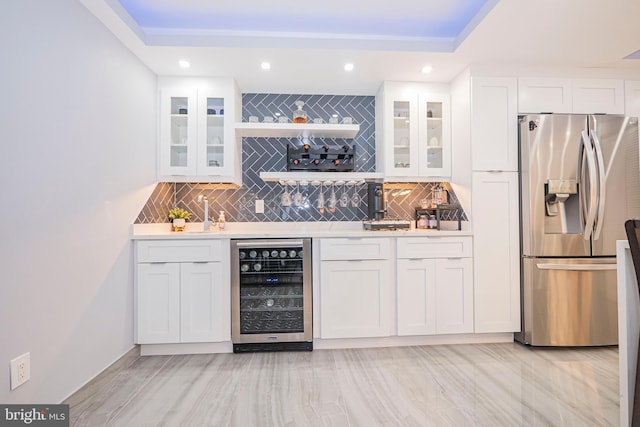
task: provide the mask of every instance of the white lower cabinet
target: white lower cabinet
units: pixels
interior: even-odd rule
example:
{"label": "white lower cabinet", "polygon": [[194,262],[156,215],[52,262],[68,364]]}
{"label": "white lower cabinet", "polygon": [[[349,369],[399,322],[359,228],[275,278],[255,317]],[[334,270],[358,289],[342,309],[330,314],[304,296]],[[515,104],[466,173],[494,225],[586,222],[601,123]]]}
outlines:
{"label": "white lower cabinet", "polygon": [[347,338],[382,337],[391,335],[391,316],[393,304],[393,281],[391,251],[391,238],[364,238],[362,239],[323,239],[320,243],[321,250],[320,273],[320,314],[321,338]]}
{"label": "white lower cabinet", "polygon": [[[221,241],[184,242],[184,246],[175,241],[145,241],[138,243],[137,253],[138,257],[136,286],[137,286],[136,300],[137,344],[161,344],[230,341],[230,310],[228,262],[224,263],[227,258],[223,256]],[[187,262],[191,258],[194,262]]]}
{"label": "white lower cabinet", "polygon": [[422,335],[468,333],[473,332],[473,286],[471,248],[471,237],[428,237],[426,238],[397,238],[397,272],[396,276],[397,294],[397,335]]}

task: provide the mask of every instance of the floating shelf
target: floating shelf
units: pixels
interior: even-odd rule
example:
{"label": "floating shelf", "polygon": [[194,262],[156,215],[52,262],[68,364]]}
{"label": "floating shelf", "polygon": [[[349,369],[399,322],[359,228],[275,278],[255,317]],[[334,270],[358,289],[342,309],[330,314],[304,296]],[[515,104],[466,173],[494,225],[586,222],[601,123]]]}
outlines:
{"label": "floating shelf", "polygon": [[311,183],[314,181],[324,182],[329,181],[346,181],[344,182],[354,181],[358,182],[367,180],[368,181],[381,181],[384,177],[384,173],[368,172],[260,172],[260,178],[266,182],[292,181],[301,182],[305,181]]}
{"label": "floating shelf", "polygon": [[305,138],[313,137],[318,138],[338,138],[351,139],[355,137],[359,131],[360,127],[357,123],[349,125],[343,124],[311,124],[275,123],[249,123],[244,122],[235,124],[236,135],[243,137],[264,137]]}

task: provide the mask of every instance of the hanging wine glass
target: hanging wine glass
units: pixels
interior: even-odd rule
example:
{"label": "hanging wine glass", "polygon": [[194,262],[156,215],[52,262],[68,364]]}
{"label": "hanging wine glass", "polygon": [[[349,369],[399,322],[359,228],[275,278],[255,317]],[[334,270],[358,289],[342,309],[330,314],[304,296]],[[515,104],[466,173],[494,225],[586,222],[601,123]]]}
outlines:
{"label": "hanging wine glass", "polygon": [[348,207],[349,203],[349,198],[347,194],[346,187],[346,182],[343,182],[342,185],[342,193],[340,197],[339,202],[340,207],[344,208]]}
{"label": "hanging wine glass", "polygon": [[297,191],[294,195],[293,198],[293,202],[294,206],[299,207],[301,207],[303,203],[303,196],[301,192],[300,191],[300,182],[298,182],[297,185]]}
{"label": "hanging wine glass", "polygon": [[284,188],[285,188],[284,192],[281,196],[280,199],[280,203],[282,207],[290,207],[292,202],[290,192],[289,194],[288,187],[288,183],[285,182]]}
{"label": "hanging wine glass", "polygon": [[323,191],[323,185],[324,184],[320,183],[320,189],[318,197],[316,206],[319,211],[320,214],[324,214],[325,210],[325,201]]}
{"label": "hanging wine glass", "polygon": [[332,181],[331,187],[331,191],[328,203],[328,209],[330,213],[335,213],[336,210],[337,200],[335,193],[334,187],[334,183]]}
{"label": "hanging wine glass", "polygon": [[361,202],[361,197],[360,197],[357,185],[357,183],[354,183],[354,193],[351,199],[351,206],[358,208]]}

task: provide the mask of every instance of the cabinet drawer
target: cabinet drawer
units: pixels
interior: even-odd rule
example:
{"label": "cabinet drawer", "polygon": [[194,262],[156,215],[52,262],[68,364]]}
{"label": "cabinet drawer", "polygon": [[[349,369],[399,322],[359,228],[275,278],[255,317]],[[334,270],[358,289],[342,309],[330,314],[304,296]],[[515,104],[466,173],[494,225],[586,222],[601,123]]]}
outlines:
{"label": "cabinet drawer", "polygon": [[137,262],[145,263],[162,262],[196,262],[221,261],[223,257],[223,244],[222,240],[149,240],[149,241],[137,241]]}
{"label": "cabinet drawer", "polygon": [[401,237],[397,239],[397,258],[403,259],[414,258],[412,259],[425,258],[459,258],[472,256],[472,237],[467,237],[434,236],[430,237]]}
{"label": "cabinet drawer", "polygon": [[321,239],[321,252],[320,256],[321,260],[354,260],[377,259],[388,259],[391,254],[391,242],[389,238],[338,238],[334,239]]}

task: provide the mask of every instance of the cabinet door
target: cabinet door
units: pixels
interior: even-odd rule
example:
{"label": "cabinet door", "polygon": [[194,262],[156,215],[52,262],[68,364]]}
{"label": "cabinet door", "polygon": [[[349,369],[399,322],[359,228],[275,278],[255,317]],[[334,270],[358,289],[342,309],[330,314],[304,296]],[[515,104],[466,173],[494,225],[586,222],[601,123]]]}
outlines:
{"label": "cabinet door", "polygon": [[624,114],[624,83],[622,80],[600,79],[577,79],[573,81],[573,113],[580,114],[595,114],[599,113],[614,114]]}
{"label": "cabinet door", "polygon": [[230,340],[229,313],[230,302],[228,298],[229,282],[225,281],[221,262],[211,262],[207,263],[181,263],[180,278],[180,342],[217,342]]}
{"label": "cabinet door", "polygon": [[518,81],[518,113],[572,113],[572,81],[569,79],[545,78],[520,78]]}
{"label": "cabinet door", "polygon": [[394,89],[385,91],[383,111],[385,122],[383,140],[385,156],[384,172],[386,176],[415,176],[419,175],[418,148],[419,141],[418,132],[418,93],[414,90],[406,90]]}
{"label": "cabinet door", "polygon": [[636,117],[640,117],[640,81],[625,81],[625,115],[630,116]]}
{"label": "cabinet door", "polygon": [[421,176],[440,176],[445,177],[451,175],[450,99],[448,95],[440,95],[422,94],[419,98],[419,172]]}
{"label": "cabinet door", "polygon": [[320,306],[321,338],[348,338],[389,336],[392,305],[392,297],[391,293],[393,280],[391,273],[390,261],[372,260],[361,261],[321,261]]}
{"label": "cabinet door", "polygon": [[517,171],[518,161],[517,122],[517,82],[515,78],[485,78],[473,77],[472,82],[472,106],[471,110],[472,120],[471,148],[472,152],[472,171]]}
{"label": "cabinet door", "polygon": [[459,259],[437,259],[436,264],[436,334],[473,333],[474,328],[473,311],[473,285],[472,262],[471,258],[463,258]]}
{"label": "cabinet door", "polygon": [[436,333],[436,260],[430,259],[397,259],[397,332],[399,336],[408,335],[432,335]]}
{"label": "cabinet door", "polygon": [[227,119],[233,116],[233,106],[229,90],[225,88],[220,88],[216,90],[208,89],[198,89],[198,175],[205,176],[231,175],[233,170],[233,153],[235,142],[227,127],[235,125]]}
{"label": "cabinet door", "polygon": [[160,175],[165,176],[195,175],[197,170],[197,90],[188,88],[182,90],[167,88],[160,91]]}
{"label": "cabinet door", "polygon": [[153,264],[139,263],[137,267],[137,344],[177,343],[180,339],[180,265],[176,263],[161,263]]}
{"label": "cabinet door", "polygon": [[472,204],[473,210],[472,225],[474,233],[474,293],[475,333],[494,332],[514,332],[520,330],[520,284],[518,175],[514,172],[474,172],[472,179]]}

